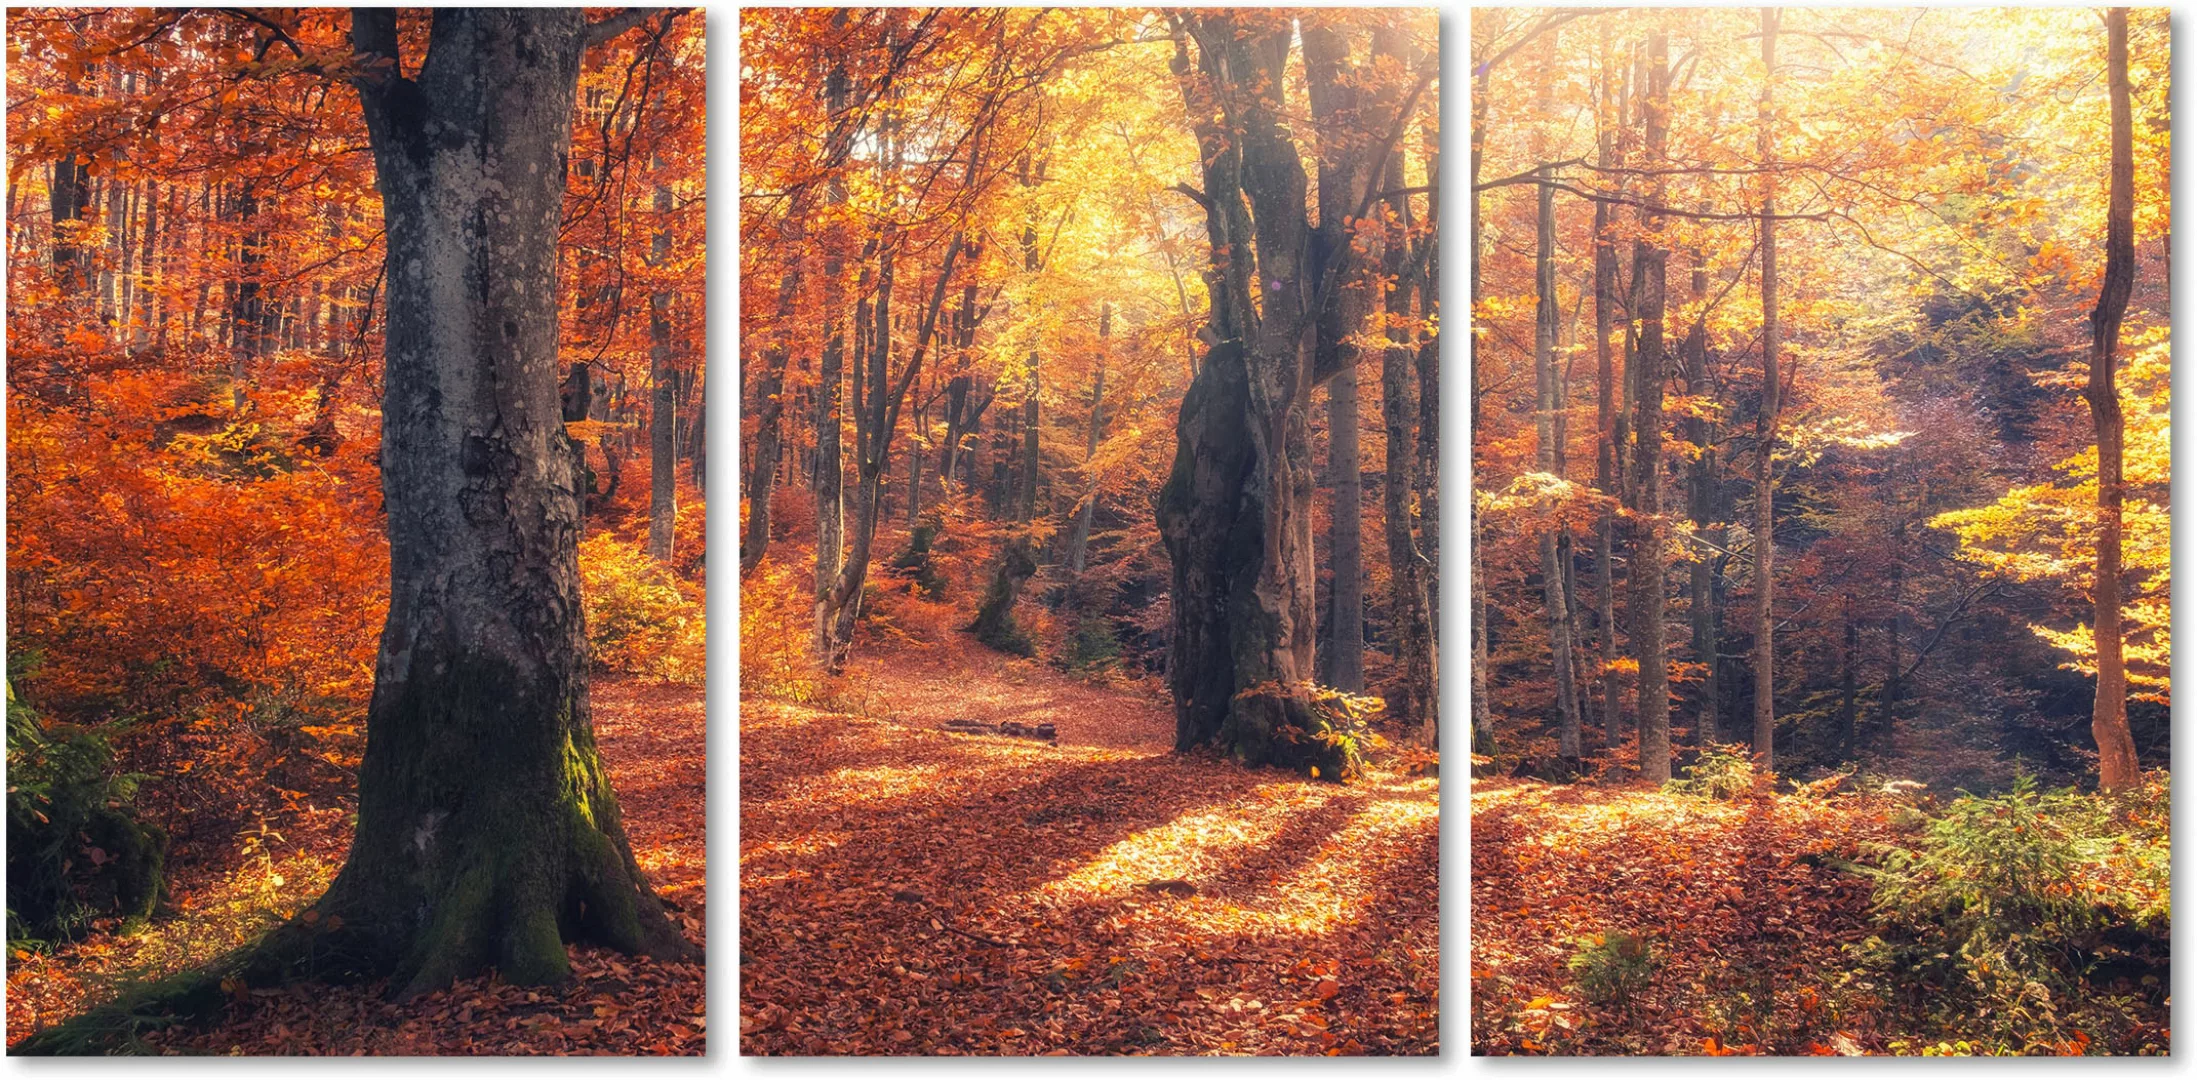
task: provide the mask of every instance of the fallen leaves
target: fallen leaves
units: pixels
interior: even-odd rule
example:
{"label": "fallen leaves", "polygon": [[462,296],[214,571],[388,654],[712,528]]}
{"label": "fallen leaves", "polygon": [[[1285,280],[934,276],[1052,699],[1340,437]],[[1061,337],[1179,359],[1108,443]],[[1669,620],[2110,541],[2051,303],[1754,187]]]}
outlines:
{"label": "fallen leaves", "polygon": [[[1812,1043],[1864,1052],[1861,1040],[1881,1037],[1855,1014],[1856,998],[1827,982],[1852,965],[1840,949],[1868,933],[1867,891],[1861,881],[1804,856],[1853,851],[1862,841],[1885,838],[1888,828],[1874,806],[1852,797],[1710,800],[1638,784],[1553,786],[1535,781],[1480,780],[1473,789],[1472,1029],[1476,1054],[1788,1054],[1808,1052]],[[1627,1006],[1572,1004],[1574,977],[1564,966],[1581,937],[1623,929],[1663,942],[1656,974]]]}
{"label": "fallen leaves", "polygon": [[[486,975],[398,1006],[383,1000],[384,984],[264,987],[224,986],[234,1002],[221,1024],[205,1031],[153,1032],[145,1040],[157,1052],[265,1055],[356,1055],[548,1054],[700,1055],[707,1045],[703,966],[661,963],[588,945],[571,949],[572,981],[562,988],[522,988]],[[340,921],[305,907],[331,880],[349,839],[340,811],[287,829],[292,842],[262,865],[187,868],[175,878],[179,912],[134,938],[95,937],[47,956],[17,955],[8,972],[8,1032],[11,1043],[94,1002],[119,978],[155,977],[181,971],[246,940],[270,924],[272,911],[303,909],[300,920],[335,927]],[[597,736],[636,856],[660,895],[680,906],[673,919],[698,944],[705,939],[705,705],[698,687],[598,680],[590,691]]]}
{"label": "fallen leaves", "polygon": [[[842,710],[750,699],[742,707],[742,1052],[761,1054],[1421,1054],[1438,1052],[1437,791],[1435,781],[1384,773],[1347,789],[1171,754],[1172,719],[1164,702],[1140,690],[1098,690],[1038,668],[944,646],[871,658],[841,692]],[[973,716],[1057,725],[1058,747],[941,732],[942,719]],[[882,799],[819,799],[817,781],[855,774],[909,781]]]}

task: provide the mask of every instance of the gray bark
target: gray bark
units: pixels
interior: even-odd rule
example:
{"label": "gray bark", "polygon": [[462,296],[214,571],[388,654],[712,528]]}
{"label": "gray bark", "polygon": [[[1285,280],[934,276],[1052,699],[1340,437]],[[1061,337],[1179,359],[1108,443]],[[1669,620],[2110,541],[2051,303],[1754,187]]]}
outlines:
{"label": "gray bark", "polygon": [[[669,291],[658,291],[650,296],[650,321],[652,389],[650,419],[651,452],[650,467],[651,478],[648,547],[652,558],[667,564],[673,560],[676,519],[677,412],[676,403],[677,374],[673,365],[670,316],[673,297]],[[660,263],[670,255],[669,216],[674,207],[670,187],[659,185],[654,192],[654,209],[659,219],[659,228],[652,240],[651,260]]]}
{"label": "gray bark", "polygon": [[[451,9],[436,11],[427,57],[415,82],[395,64],[367,65],[357,80],[374,155],[388,242],[387,330],[381,461],[390,546],[390,603],[368,716],[356,835],[343,871],[313,911],[341,917],[343,930],[315,939],[318,964],[394,973],[392,988],[409,997],[493,966],[511,983],[545,983],[568,977],[567,940],[594,940],[624,951],[684,960],[699,954],[672,926],[635,863],[593,741],[576,546],[581,512],[559,404],[556,244],[574,94],[586,25],[578,9]],[[354,14],[354,46],[369,58],[398,56],[394,10],[363,8]]]}

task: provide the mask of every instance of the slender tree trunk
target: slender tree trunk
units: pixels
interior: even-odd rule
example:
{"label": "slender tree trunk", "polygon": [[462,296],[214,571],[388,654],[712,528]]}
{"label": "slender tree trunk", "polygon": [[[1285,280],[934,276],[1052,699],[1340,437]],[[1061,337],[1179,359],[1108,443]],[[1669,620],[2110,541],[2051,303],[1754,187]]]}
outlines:
{"label": "slender tree trunk", "polygon": [[[1320,314],[1315,333],[1315,367],[1340,371],[1327,385],[1330,581],[1324,648],[1318,656],[1321,682],[1354,693],[1364,691],[1364,617],[1358,365],[1363,354],[1355,340],[1376,298],[1364,280],[1343,283],[1332,303]],[[1345,225],[1363,202],[1366,184],[1380,178],[1367,177],[1355,140],[1359,135],[1322,132],[1317,160],[1318,243],[1328,247],[1352,242]],[[1310,107],[1328,116],[1356,111],[1368,95],[1355,78],[1346,41],[1340,34],[1315,34],[1304,42]],[[1373,42],[1376,53],[1394,49],[1385,30]]]}
{"label": "slender tree trunk", "polygon": [[[1472,748],[1475,753],[1492,753],[1496,742],[1489,699],[1490,657],[1478,509],[1468,503],[1469,597],[1471,635],[1471,672]],[[1489,69],[1483,65],[1474,75],[1470,137],[1469,190],[1469,317],[1477,319],[1482,293],[1481,250],[1483,233],[1480,185],[1490,94]],[[1470,409],[1473,432],[1484,430],[1480,423],[1482,390],[1477,381],[1477,364],[1467,373],[1472,379]],[[1431,286],[1427,290],[1430,310],[1436,291]],[[1395,454],[1396,442],[1390,441],[1389,454]]]}
{"label": "slender tree trunk", "polygon": [[[1662,513],[1662,404],[1665,375],[1665,269],[1668,252],[1657,240],[1661,217],[1644,207],[1639,216],[1643,235],[1634,248],[1635,318],[1639,326],[1634,393],[1634,426],[1633,496],[1637,518],[1631,573],[1633,637],[1639,665],[1639,760],[1643,778],[1658,783],[1670,778],[1668,664],[1665,645],[1664,551],[1668,527]],[[1649,36],[1642,87],[1645,95],[1646,167],[1663,166],[1668,119],[1667,35],[1657,31]],[[1661,205],[1664,185],[1659,179],[1649,185],[1649,204]]]}
{"label": "slender tree trunk", "polygon": [[[1398,635],[1406,654],[1406,677],[1419,687],[1414,696],[1418,704],[1423,738],[1430,748],[1438,748],[1441,680],[1438,607],[1440,593],[1439,538],[1439,431],[1440,333],[1435,329],[1440,319],[1440,252],[1437,238],[1429,237],[1425,274],[1419,290],[1421,311],[1427,327],[1421,334],[1415,360],[1419,391],[1417,406],[1418,488],[1420,495],[1420,546],[1415,564],[1421,585],[1410,590],[1403,610],[1412,627],[1408,635]],[[1439,221],[1439,174],[1435,158],[1429,158],[1431,219]],[[1484,632],[1477,643],[1481,660],[1486,661]]]}
{"label": "slender tree trunk", "polygon": [[771,503],[783,456],[782,428],[784,376],[790,352],[794,303],[802,285],[799,265],[789,269],[781,283],[773,341],[767,349],[756,391],[757,433],[753,460],[748,463],[747,484],[749,515],[746,533],[740,546],[739,565],[743,578],[761,565],[770,543]]}
{"label": "slender tree trunk", "polygon": [[[1034,348],[1028,358],[1028,375],[1023,416],[1024,449],[1022,466],[1014,472],[1020,485],[1010,498],[1013,516],[1022,529],[1002,547],[1001,556],[968,630],[987,646],[1021,656],[1034,656],[1034,644],[1016,623],[1013,612],[1024,585],[1037,569],[1037,554],[1028,536],[1028,525],[1034,519],[1040,464],[1040,355]],[[1021,241],[1024,271],[1034,275],[1043,269],[1033,204],[1026,219]],[[1040,177],[1032,173],[1028,156],[1021,163],[1021,184],[1026,190],[1040,182]]]}
{"label": "slender tree trunk", "polygon": [[928,441],[926,407],[919,401],[912,418],[911,433],[911,443],[907,456],[907,490],[904,519],[906,526],[912,531],[917,525],[921,512],[921,486],[924,452],[924,443]]}
{"label": "slender tree trunk", "polygon": [[[812,639],[812,648],[819,664],[832,671],[837,667],[832,634],[833,619],[832,598],[843,565],[844,521],[841,400],[846,346],[842,285],[844,232],[835,226],[825,237],[824,300],[826,331],[819,366],[815,419],[815,473],[813,487],[816,503],[817,530]],[[843,63],[834,66],[826,82],[827,105],[834,116],[845,113],[850,82]],[[837,208],[848,196],[843,176],[833,175],[826,182],[826,205]]]}
{"label": "slender tree trunk", "polygon": [[[1536,414],[1538,470],[1561,477],[1563,468],[1559,418],[1564,407],[1563,387],[1555,360],[1558,314],[1554,257],[1555,233],[1554,188],[1547,183],[1538,184],[1535,365],[1538,406]],[[1582,754],[1581,730],[1576,682],[1572,670],[1573,650],[1566,580],[1560,555],[1559,528],[1543,530],[1540,542],[1545,617],[1551,652],[1558,716],[1559,754],[1574,770]],[[1544,180],[1554,181],[1553,171],[1544,165],[1540,170]]]}
{"label": "slender tree trunk", "polygon": [[362,65],[358,81],[383,201],[390,271],[381,457],[391,556],[390,604],[369,712],[355,839],[343,870],[318,905],[321,964],[395,973],[391,986],[407,997],[494,966],[511,983],[553,983],[568,977],[567,940],[588,940],[664,958],[699,958],[670,923],[634,861],[593,737],[576,547],[580,518],[558,404],[556,242],[575,89],[586,27],[579,9],[442,9],[436,13],[427,56],[416,81],[400,77],[395,10],[363,8],[353,15],[355,50],[390,63]]}
{"label": "slender tree trunk", "polygon": [[[969,629],[984,645],[1021,656],[1034,655],[1034,645],[1015,622],[1013,611],[1024,586],[1037,569],[1037,552],[1026,535],[1018,535],[1004,544],[1000,559]],[[1040,358],[1032,353],[1022,420],[1024,445],[1021,464],[1015,474],[1019,484],[1012,498],[1015,521],[1026,528],[1034,519],[1038,492],[1040,457],[1040,383],[1037,369]]]}
{"label": "slender tree trunk", "polygon": [[49,190],[53,234],[52,257],[56,278],[64,296],[81,292],[87,284],[86,260],[79,238],[80,226],[90,207],[90,159],[85,155],[71,151],[64,153],[52,168]]}
{"label": "slender tree trunk", "polygon": [[1080,575],[1084,572],[1090,535],[1094,524],[1100,477],[1089,469],[1101,441],[1104,429],[1107,345],[1111,335],[1112,304],[1102,304],[1099,330],[1100,354],[1095,366],[1091,410],[1086,449],[1087,483],[1091,489],[1079,509],[1069,542],[1067,561],[1071,575]]}
{"label": "slender tree trunk", "polygon": [[2132,132],[2127,39],[2127,8],[2111,8],[2105,14],[2108,42],[2108,74],[2112,116],[2107,258],[2099,299],[2091,317],[2093,333],[2086,397],[2093,417],[2099,464],[2098,487],[2099,521],[2094,589],[2098,675],[2092,730],[2099,750],[2101,789],[2108,791],[2126,790],[2139,782],[2138,762],[2126,715],[2126,682],[2121,624],[2124,422],[2116,384],[2117,349],[2121,326],[2134,281]]}
{"label": "slender tree trunk", "polygon": [[[652,389],[651,408],[650,502],[648,542],[650,556],[667,565],[673,558],[677,511],[676,502],[676,374],[672,360],[670,309],[674,298],[669,291],[658,291],[650,296],[650,321]],[[658,230],[652,239],[652,261],[659,263],[668,258],[671,238],[669,217],[673,209],[673,194],[667,185],[656,186],[653,205],[658,218]]]}
{"label": "slender tree trunk", "polygon": [[[1437,650],[1440,633],[1438,614],[1440,598],[1441,499],[1440,484],[1441,374],[1435,333],[1430,330],[1422,336],[1415,363],[1417,386],[1414,484],[1418,503],[1418,544],[1423,561],[1422,576],[1427,599],[1429,650]],[[1439,314],[1438,253],[1430,250],[1426,262],[1426,275],[1419,284],[1418,294],[1423,316],[1433,325]],[[1430,221],[1439,221],[1439,179],[1438,156],[1430,153],[1428,164]],[[1428,723],[1438,711],[1433,662],[1428,660]],[[1438,239],[1430,238],[1426,242],[1438,245]]]}
{"label": "slender tree trunk", "polygon": [[1324,679],[1328,685],[1355,693],[1364,691],[1363,655],[1365,646],[1363,610],[1362,496],[1358,412],[1358,380],[1355,370],[1346,370],[1329,382],[1328,464],[1331,495],[1329,541],[1332,584],[1330,593],[1329,648]]}
{"label": "slender tree trunk", "polygon": [[[1438,461],[1439,345],[1433,328],[1438,315],[1438,255],[1432,236],[1424,237],[1426,276],[1419,282],[1410,281],[1413,215],[1408,196],[1394,195],[1387,200],[1388,229],[1382,247],[1382,276],[1393,282],[1382,303],[1390,327],[1382,357],[1382,419],[1384,442],[1383,523],[1390,573],[1388,609],[1399,690],[1390,695],[1390,708],[1398,723],[1407,729],[1417,724],[1428,747],[1438,746],[1438,649],[1435,613]],[[1407,45],[1398,31],[1384,27],[1373,34],[1374,57],[1406,58]],[[1386,192],[1406,187],[1400,151],[1388,158],[1383,175],[1372,179]],[[1430,215],[1439,220],[1439,158],[1430,145],[1427,159]],[[1404,326],[1410,319],[1415,286],[1424,306],[1425,328],[1415,350]]]}
{"label": "slender tree trunk", "polygon": [[[1618,374],[1613,370],[1611,339],[1617,315],[1619,266],[1610,203],[1596,201],[1594,225],[1594,292],[1596,323],[1597,393],[1597,490],[1608,500],[1619,496],[1621,429],[1615,398]],[[1605,506],[1597,525],[1595,561],[1597,634],[1600,653],[1599,678],[1605,748],[1615,749],[1622,742],[1622,690],[1617,667],[1619,656],[1619,628],[1615,612],[1615,514]],[[1619,118],[1611,115],[1616,83],[1610,57],[1610,30],[1605,20],[1601,33],[1597,163],[1605,169],[1616,165],[1614,129]]]}
{"label": "slender tree trunk", "polygon": [[[1755,580],[1754,711],[1753,748],[1756,767],[1766,772],[1774,768],[1775,699],[1774,596],[1774,450],[1781,389],[1779,358],[1780,341],[1774,175],[1766,173],[1760,226],[1763,382],[1757,424],[1756,499],[1754,528]],[[1762,56],[1765,66],[1765,81],[1760,100],[1760,156],[1767,162],[1774,158],[1774,92],[1778,11],[1762,8]]]}
{"label": "slender tree trunk", "polygon": [[843,664],[861,608],[862,594],[879,521],[882,491],[890,461],[890,446],[908,390],[920,374],[955,267],[964,248],[965,236],[956,233],[946,252],[899,379],[888,382],[888,360],[892,350],[893,236],[881,240],[874,328],[869,341],[868,372],[857,418],[857,486],[854,530],[843,565],[828,599],[831,614],[827,668],[835,673]]}
{"label": "slender tree trunk", "polygon": [[[1718,739],[1718,616],[1715,585],[1716,567],[1712,552],[1697,549],[1690,564],[1689,612],[1695,661],[1704,666],[1691,742],[1703,746]],[[1707,538],[1714,528],[1718,473],[1714,423],[1694,412],[1685,420],[1686,438],[1695,449],[1688,485],[1688,510],[1696,538]],[[1698,246],[1691,253],[1690,297],[1697,313],[1681,351],[1690,394],[1706,401],[1714,395],[1706,348],[1707,265]]]}

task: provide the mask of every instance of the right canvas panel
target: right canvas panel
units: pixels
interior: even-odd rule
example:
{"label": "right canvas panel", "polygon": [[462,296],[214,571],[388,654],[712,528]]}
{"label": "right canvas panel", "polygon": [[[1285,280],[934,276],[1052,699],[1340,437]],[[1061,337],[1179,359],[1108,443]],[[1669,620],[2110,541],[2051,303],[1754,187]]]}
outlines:
{"label": "right canvas panel", "polygon": [[2169,23],[2166,9],[1480,9],[1470,27],[1473,406],[1471,1046],[1487,1055],[2166,1054],[2169,1049]]}

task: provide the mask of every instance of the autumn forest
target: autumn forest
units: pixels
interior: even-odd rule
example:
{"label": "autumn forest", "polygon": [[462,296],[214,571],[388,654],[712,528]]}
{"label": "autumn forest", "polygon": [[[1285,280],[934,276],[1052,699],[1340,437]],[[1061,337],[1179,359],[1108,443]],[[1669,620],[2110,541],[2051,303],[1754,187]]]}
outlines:
{"label": "autumn forest", "polygon": [[1593,9],[1479,10],[1472,21],[1472,1041],[1475,1054],[2160,1054],[2168,1050],[2169,410],[2168,18],[2165,9]]}
{"label": "autumn forest", "polygon": [[741,21],[741,1051],[756,1054],[1429,1054],[1438,1052],[1437,666],[1440,356],[1439,20],[1431,10],[748,9]]}
{"label": "autumn forest", "polygon": [[704,304],[703,16],[695,10],[26,8],[8,11],[7,513],[8,1041],[11,1054],[702,1053],[703,1043]]}
{"label": "autumn forest", "polygon": [[[713,975],[721,1056],[1440,1056],[1443,727],[1450,744],[1453,909],[1452,1056],[2165,1055],[2171,1051],[2171,32],[2165,8],[991,8],[29,8],[7,11],[6,316],[7,1049],[10,1055],[704,1055]],[[739,806],[713,973],[706,959],[707,738]],[[711,486],[721,559],[717,731],[706,704]],[[709,122],[719,126],[717,279],[708,277]],[[1442,137],[1444,67],[1468,122]]]}

